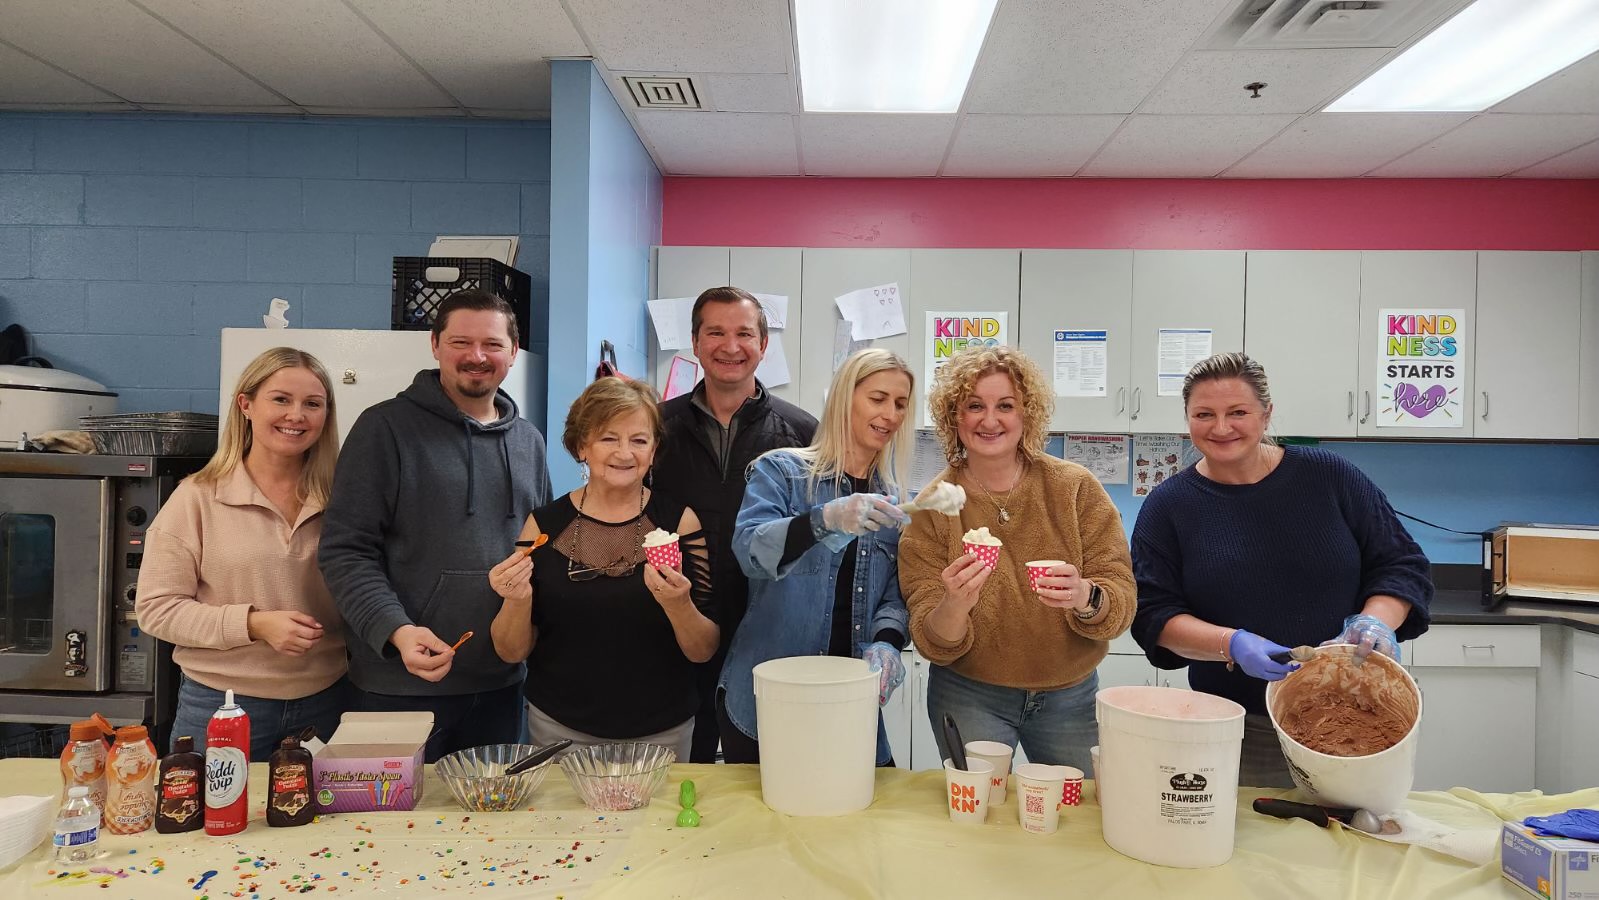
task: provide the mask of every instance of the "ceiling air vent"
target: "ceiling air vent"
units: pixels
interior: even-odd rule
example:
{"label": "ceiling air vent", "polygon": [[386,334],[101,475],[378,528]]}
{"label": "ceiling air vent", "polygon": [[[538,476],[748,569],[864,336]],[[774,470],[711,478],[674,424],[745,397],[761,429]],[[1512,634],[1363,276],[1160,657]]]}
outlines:
{"label": "ceiling air vent", "polygon": [[685,76],[623,76],[625,81],[638,107],[646,109],[682,109],[686,110],[701,109],[701,104],[691,79]]}
{"label": "ceiling air vent", "polygon": [[1275,49],[1396,48],[1443,21],[1468,4],[1471,0],[1244,0],[1230,12],[1203,43],[1204,49],[1221,50]]}

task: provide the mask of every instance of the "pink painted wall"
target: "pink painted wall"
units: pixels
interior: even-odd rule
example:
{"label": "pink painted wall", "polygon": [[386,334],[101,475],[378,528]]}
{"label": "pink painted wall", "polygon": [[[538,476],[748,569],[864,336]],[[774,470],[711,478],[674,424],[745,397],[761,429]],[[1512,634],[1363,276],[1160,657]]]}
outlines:
{"label": "pink painted wall", "polygon": [[911,179],[731,178],[664,178],[663,244],[711,246],[1248,249],[1484,249],[1599,250],[1599,180],[1441,179],[1279,180]]}

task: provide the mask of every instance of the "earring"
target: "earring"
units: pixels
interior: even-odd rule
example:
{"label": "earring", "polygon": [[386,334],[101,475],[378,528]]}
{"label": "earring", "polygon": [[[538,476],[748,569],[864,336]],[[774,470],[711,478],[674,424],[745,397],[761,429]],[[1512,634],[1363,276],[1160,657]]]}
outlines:
{"label": "earring", "polygon": [[581,479],[584,484],[588,483],[590,479],[590,468],[586,460],[579,460],[580,475]]}

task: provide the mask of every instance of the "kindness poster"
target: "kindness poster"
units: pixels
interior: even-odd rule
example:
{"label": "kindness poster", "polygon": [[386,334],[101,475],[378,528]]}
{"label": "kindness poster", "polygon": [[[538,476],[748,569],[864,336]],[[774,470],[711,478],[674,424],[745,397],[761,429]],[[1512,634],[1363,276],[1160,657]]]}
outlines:
{"label": "kindness poster", "polygon": [[1462,309],[1382,309],[1379,314],[1379,346],[1374,423],[1379,427],[1461,428],[1465,424],[1461,399],[1467,351],[1459,334],[1464,315]]}
{"label": "kindness poster", "polygon": [[[917,390],[925,397],[929,395],[938,371],[953,355],[970,346],[995,346],[1008,344],[1008,312],[927,312],[927,321],[924,373]],[[924,401],[924,427],[932,427],[931,414]]]}

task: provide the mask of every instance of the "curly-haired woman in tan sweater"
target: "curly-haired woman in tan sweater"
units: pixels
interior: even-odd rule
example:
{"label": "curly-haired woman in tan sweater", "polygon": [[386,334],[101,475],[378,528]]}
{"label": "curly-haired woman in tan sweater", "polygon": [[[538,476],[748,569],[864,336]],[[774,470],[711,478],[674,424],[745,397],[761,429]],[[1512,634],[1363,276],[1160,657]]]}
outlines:
{"label": "curly-haired woman in tan sweater", "polygon": [[[961,352],[940,370],[929,403],[949,467],[936,478],[964,487],[968,501],[958,517],[919,513],[900,541],[899,575],[914,644],[933,664],[928,690],[928,713],[935,723],[950,712],[966,740],[995,740],[1014,747],[1019,741],[1030,761],[1090,768],[1088,748],[1098,741],[1094,717],[1095,669],[1106,654],[1108,641],[1129,629],[1137,604],[1128,546],[1118,512],[1099,482],[1084,467],[1045,455],[1043,447],[1053,396],[1038,366],[1013,347],[982,347]],[[985,526],[1004,543],[993,569],[962,550],[965,531]],[[1065,560],[1038,580],[1036,593],[1028,587],[1027,561]],[[940,729],[934,728],[943,758],[949,755]]]}

